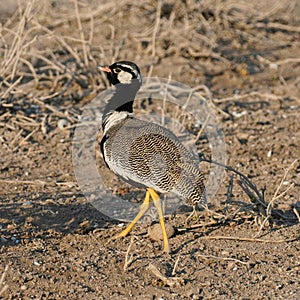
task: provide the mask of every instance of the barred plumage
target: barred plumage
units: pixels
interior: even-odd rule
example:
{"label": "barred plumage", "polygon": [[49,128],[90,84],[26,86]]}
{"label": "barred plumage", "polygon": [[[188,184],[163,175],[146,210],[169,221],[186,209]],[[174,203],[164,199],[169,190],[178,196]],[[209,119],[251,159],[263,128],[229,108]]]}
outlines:
{"label": "barred plumage", "polygon": [[161,193],[173,192],[185,199],[187,204],[192,205],[199,203],[205,204],[204,182],[204,178],[198,167],[198,161],[179,141],[177,137],[171,132],[165,128],[156,124],[140,120],[132,117],[128,117],[117,125],[110,128],[109,133],[109,137],[103,141],[104,159],[111,170],[132,185],[143,188],[149,187]]}
{"label": "barred plumage", "polygon": [[164,249],[168,252],[168,243],[165,231],[163,219],[158,196],[155,192],[166,193],[171,191],[185,199],[186,203],[195,207],[199,203],[203,205],[206,203],[204,181],[204,177],[199,168],[197,159],[181,144],[176,136],[170,131],[162,126],[135,118],[132,113],[132,105],[136,94],[141,85],[141,76],[138,68],[133,62],[121,61],[107,67],[100,68],[106,72],[110,82],[116,86],[115,94],[111,98],[108,103],[104,112],[102,125],[104,133],[101,143],[101,148],[105,162],[112,171],[129,183],[135,186],[148,189],[144,203],[145,207],[141,207],[141,211],[135,219],[121,234],[122,237],[127,234],[149,206],[150,195],[158,209],[164,237]]}

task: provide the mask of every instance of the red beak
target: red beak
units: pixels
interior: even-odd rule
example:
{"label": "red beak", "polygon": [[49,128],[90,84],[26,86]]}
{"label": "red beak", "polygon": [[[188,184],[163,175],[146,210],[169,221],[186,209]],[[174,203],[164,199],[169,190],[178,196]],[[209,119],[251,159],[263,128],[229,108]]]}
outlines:
{"label": "red beak", "polygon": [[107,66],[102,66],[98,67],[99,69],[107,73],[111,73],[112,72],[110,68]]}

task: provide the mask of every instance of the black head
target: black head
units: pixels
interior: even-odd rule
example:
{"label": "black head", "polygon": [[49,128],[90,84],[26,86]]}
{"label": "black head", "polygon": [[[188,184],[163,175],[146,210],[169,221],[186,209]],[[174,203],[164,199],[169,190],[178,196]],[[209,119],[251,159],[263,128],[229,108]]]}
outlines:
{"label": "black head", "polygon": [[137,84],[141,85],[142,81],[140,71],[138,67],[135,63],[128,61],[119,61],[109,66],[102,66],[98,68],[106,73],[107,77],[111,84],[115,85],[120,84],[124,85],[133,84]]}

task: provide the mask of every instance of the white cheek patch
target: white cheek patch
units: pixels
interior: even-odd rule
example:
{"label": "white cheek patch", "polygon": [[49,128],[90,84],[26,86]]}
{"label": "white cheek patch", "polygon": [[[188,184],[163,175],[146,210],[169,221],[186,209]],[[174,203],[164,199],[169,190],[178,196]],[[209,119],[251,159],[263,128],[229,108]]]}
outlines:
{"label": "white cheek patch", "polygon": [[131,83],[132,77],[132,75],[130,73],[123,71],[118,74],[118,78],[119,82],[123,84],[127,84]]}

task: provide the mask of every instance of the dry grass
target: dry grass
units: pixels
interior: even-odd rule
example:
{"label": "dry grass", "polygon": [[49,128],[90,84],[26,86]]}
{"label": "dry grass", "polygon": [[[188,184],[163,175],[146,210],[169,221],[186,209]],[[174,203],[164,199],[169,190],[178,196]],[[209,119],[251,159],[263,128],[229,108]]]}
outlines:
{"label": "dry grass", "polygon": [[[299,83],[299,76],[288,82],[282,77],[283,68],[288,65],[290,69],[299,64],[299,57],[291,57],[277,60],[263,55],[263,51],[274,48],[278,49],[292,43],[294,47],[299,47],[300,43],[293,36],[299,32],[297,12],[297,1],[275,1],[271,10],[267,3],[242,1],[238,3],[230,1],[201,1],[173,2],[151,1],[141,4],[137,1],[122,0],[119,4],[120,10],[113,3],[71,0],[64,3],[33,0],[29,1],[11,2],[16,10],[2,24],[0,32],[0,71],[1,77],[0,86],[1,110],[0,126],[16,132],[14,139],[10,142],[8,146],[14,153],[40,131],[45,134],[56,127],[58,119],[66,119],[71,129],[81,111],[73,111],[72,107],[78,103],[78,108],[88,101],[100,90],[104,88],[106,83],[97,72],[97,65],[119,59],[135,59],[150,76],[157,67],[157,74],[178,80],[178,74],[188,74],[181,80],[186,80],[192,72],[201,72],[208,76],[220,75],[226,72],[236,72],[243,76],[249,75],[249,68],[233,59],[236,51],[247,53],[248,49],[254,50],[253,64],[259,63],[280,74],[279,78],[287,87],[285,97],[297,98],[293,92]],[[195,90],[201,90],[204,97],[209,100],[214,110],[223,117],[230,117],[221,107],[229,102],[235,103],[257,101],[283,101],[283,95],[262,91],[252,91],[228,97],[213,98],[209,86],[195,82]],[[266,207],[263,196],[253,183],[246,183],[246,177],[241,177],[239,183],[250,199],[254,197],[256,201]],[[170,67],[168,71],[160,69],[159,64],[161,60],[179,63]],[[269,38],[267,34],[269,30],[292,33]],[[231,41],[231,56],[226,54],[228,40]],[[277,194],[267,207],[266,215],[270,215],[271,205]],[[202,134],[201,129],[195,138],[196,143]],[[125,22],[130,31],[122,30]],[[182,115],[177,117],[181,122],[185,122]],[[244,51],[244,43],[248,47]]]}
{"label": "dry grass", "polygon": [[6,290],[7,290],[8,286],[9,285],[5,284],[5,277],[8,270],[8,266],[6,266],[0,278],[0,296],[2,296]]}
{"label": "dry grass", "polygon": [[[201,1],[160,1],[148,0],[143,2],[124,0],[108,2],[103,0],[68,0],[62,1],[12,0],[2,8],[4,1],[0,2],[0,128],[4,134],[0,138],[2,153],[16,156],[29,155],[34,140],[38,135],[40,143],[47,136],[49,142],[62,119],[67,126],[62,129],[71,133],[85,104],[106,87],[107,83],[97,69],[98,65],[107,64],[120,59],[133,60],[140,66],[144,75],[164,77],[187,84],[207,100],[221,122],[230,123],[228,130],[229,136],[236,133],[234,121],[245,115],[245,128],[253,124],[249,116],[242,113],[256,105],[266,110],[264,105],[271,102],[278,111],[291,103],[300,103],[299,16],[299,1],[291,0],[260,1],[205,0]],[[255,237],[236,236],[240,234],[219,233],[193,238],[190,243],[183,244],[178,247],[177,258],[171,265],[172,272],[165,272],[162,264],[147,262],[143,267],[143,274],[146,266],[152,277],[175,289],[186,284],[180,268],[188,255],[184,251],[207,241],[234,241],[257,244],[282,244],[295,241],[300,237],[257,238],[274,218],[286,224],[300,222],[299,205],[292,205],[293,219],[275,205],[300,185],[294,185],[299,176],[294,155],[276,163],[274,175],[268,174],[261,183],[255,174],[251,180],[245,174],[251,167],[248,163],[241,172],[229,168],[223,194],[219,194],[218,203],[224,200],[225,208],[208,211],[203,222],[192,220],[188,227],[178,228],[178,232],[189,233],[203,227],[209,231],[222,224],[257,221]],[[20,178],[1,178],[0,183],[11,191],[15,187],[18,193],[21,185],[31,190],[41,190],[49,184],[59,191],[65,186],[75,187],[75,178],[61,182],[55,178],[29,178],[20,176]],[[137,238],[133,236],[124,255],[123,270],[129,277],[141,260],[141,255],[134,246]],[[251,264],[246,260],[227,254],[216,255],[213,248],[208,254],[197,254],[201,259],[232,262],[247,267]],[[162,109],[162,119],[168,113],[183,126],[191,128],[191,118],[180,109],[169,109],[163,102]],[[0,298],[9,293],[14,293],[15,286],[5,284],[8,267],[6,266],[0,278]],[[194,134],[198,150],[209,150],[202,129]],[[229,165],[240,161],[249,163],[249,157],[239,157],[233,143]],[[3,154],[1,169],[5,173],[10,163]],[[265,194],[263,184],[272,182],[272,188]],[[169,96],[182,93],[170,90]],[[29,150],[25,154],[20,151],[26,146]],[[24,172],[16,170],[11,176]],[[16,201],[14,205],[21,205],[22,201]],[[294,114],[297,119],[299,114],[295,109]],[[63,169],[64,174],[73,171]],[[179,234],[176,238],[186,240]],[[236,170],[243,169],[240,163]],[[68,194],[75,194],[73,188]],[[94,238],[95,245],[100,241]]]}
{"label": "dry grass", "polygon": [[[211,74],[222,72],[232,67],[230,61],[221,53],[214,50],[220,43],[218,31],[222,30],[224,40],[234,40],[237,48],[241,46],[239,39],[247,39],[248,46],[262,44],[266,48],[285,46],[288,40],[268,40],[261,29],[267,30],[271,28],[299,33],[296,16],[293,25],[281,24],[288,21],[292,24],[294,20],[285,20],[283,12],[289,11],[292,15],[296,8],[296,1],[276,1],[271,10],[267,9],[267,4],[256,2],[252,4],[245,1],[236,2],[208,1],[181,3],[177,2],[166,4],[159,1],[148,1],[142,4],[136,1],[121,1],[122,10],[118,10],[113,3],[71,0],[64,3],[32,0],[28,2],[23,1],[12,16],[2,25],[0,33],[1,43],[0,54],[3,58],[0,65],[1,81],[1,98],[5,100],[27,95],[40,96],[47,90],[52,99],[65,95],[65,89],[83,90],[87,84],[93,92],[104,86],[95,80],[95,69],[98,64],[107,63],[120,58],[134,59],[139,52],[144,56],[136,59],[143,62],[143,67],[147,66],[150,75],[158,60],[168,57],[190,58],[190,67],[194,68],[193,61],[200,60],[202,65],[214,61],[214,70],[210,70]],[[294,64],[299,62],[299,58],[288,58],[283,61],[264,62],[279,69],[283,64]],[[122,31],[123,22],[128,22],[131,32]],[[135,16],[149,14],[151,23]],[[179,73],[188,67],[183,64],[179,64]],[[109,43],[101,43],[105,37]],[[267,18],[269,23],[262,23]]]}

